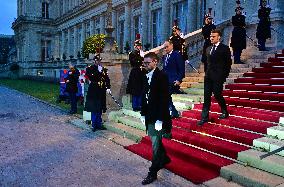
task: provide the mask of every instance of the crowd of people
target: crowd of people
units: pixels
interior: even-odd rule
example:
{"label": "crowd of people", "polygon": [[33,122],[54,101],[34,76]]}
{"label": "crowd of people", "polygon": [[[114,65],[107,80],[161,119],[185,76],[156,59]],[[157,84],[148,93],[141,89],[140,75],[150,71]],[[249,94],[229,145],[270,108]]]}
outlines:
{"label": "crowd of people", "polygon": [[[185,75],[185,65],[188,61],[187,51],[185,43],[185,39],[181,36],[181,30],[175,21],[172,31],[172,35],[163,43],[164,51],[163,56],[161,59],[153,51],[145,54],[142,49],[142,44],[140,39],[140,35],[137,35],[134,45],[134,50],[130,52],[129,58],[131,69],[127,86],[126,92],[131,95],[132,101],[132,107],[134,111],[140,111],[141,115],[141,122],[146,126],[146,130],[152,141],[153,154],[152,163],[147,176],[142,182],[143,185],[149,184],[156,180],[158,171],[171,161],[166,152],[162,142],[162,138],[171,138],[172,118],[178,118],[180,115],[173,103],[171,95],[176,93],[180,93],[180,86]],[[223,85],[230,72],[232,63],[231,54],[229,46],[221,43],[222,34],[220,30],[216,29],[211,14],[211,9],[209,9],[209,13],[204,16],[205,23],[201,30],[204,37],[204,45],[201,60],[204,65],[205,76],[204,81],[204,102],[200,120],[196,125],[201,126],[209,121],[209,115],[212,92],[220,106],[222,114],[218,117],[223,120],[229,116],[226,105],[225,99],[222,95]],[[106,111],[106,93],[111,93],[110,88],[110,80],[108,76],[107,69],[101,65],[101,58],[97,54],[93,60],[93,64],[87,67],[86,72],[86,77],[89,82],[89,86],[86,98],[85,110],[91,113],[91,118],[93,131],[105,129],[102,125],[102,113]],[[235,10],[236,14],[232,18],[233,28],[230,46],[232,47],[235,64],[242,64],[241,57],[242,52],[246,47],[246,28],[245,16],[239,0],[236,2],[237,6]],[[267,5],[266,0],[262,0],[258,14],[260,20],[257,29],[256,36],[258,40],[260,51],[266,50],[265,44],[266,40],[271,37],[269,15],[271,10]],[[76,87],[74,83],[79,80],[78,70],[71,66],[69,74],[67,78],[68,92],[70,92],[71,110],[72,114],[77,112],[76,101],[73,96],[76,91]],[[160,62],[162,65],[162,69],[157,68]]]}

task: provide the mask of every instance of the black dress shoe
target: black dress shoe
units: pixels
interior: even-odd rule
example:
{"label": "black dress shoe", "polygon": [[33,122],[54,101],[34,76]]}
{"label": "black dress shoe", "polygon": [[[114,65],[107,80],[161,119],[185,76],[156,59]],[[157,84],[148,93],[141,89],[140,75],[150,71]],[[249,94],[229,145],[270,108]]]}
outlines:
{"label": "black dress shoe", "polygon": [[222,113],[219,117],[219,119],[225,119],[229,117],[229,115],[226,111],[226,113]]}
{"label": "black dress shoe", "polygon": [[204,119],[200,120],[197,124],[198,126],[202,126],[203,124],[208,122],[208,119]]}
{"label": "black dress shoe", "polygon": [[155,181],[157,178],[157,176],[148,175],[144,180],[143,178],[142,185],[146,185],[151,183]]}

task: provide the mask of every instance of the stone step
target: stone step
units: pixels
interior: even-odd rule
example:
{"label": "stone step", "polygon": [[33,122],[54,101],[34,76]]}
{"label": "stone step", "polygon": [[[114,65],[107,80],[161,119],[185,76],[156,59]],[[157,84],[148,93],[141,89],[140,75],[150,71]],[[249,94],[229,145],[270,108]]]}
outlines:
{"label": "stone step", "polygon": [[284,126],[280,126],[280,125],[278,126],[274,126],[267,129],[267,134],[272,136],[276,138],[276,139],[283,140],[284,140]]}
{"label": "stone step", "polygon": [[222,177],[228,180],[239,184],[246,187],[274,187],[279,186],[284,184],[284,178],[276,175],[271,174],[267,172],[263,171],[247,166],[247,167],[236,163],[221,168],[220,175]]}
{"label": "stone step", "polygon": [[123,109],[121,110],[123,114],[124,115],[125,115],[140,119],[141,115],[139,111],[133,111],[132,109],[128,110],[130,109]]}
{"label": "stone step", "polygon": [[203,101],[203,97],[202,95],[198,95],[184,94],[173,94],[172,97],[173,101],[180,101],[195,102],[199,102]]}
{"label": "stone step", "polygon": [[280,117],[279,122],[279,124],[284,126],[284,117]]}
{"label": "stone step", "polygon": [[109,130],[124,137],[125,138],[127,138],[135,142],[140,142],[143,136],[147,136],[146,135],[145,131],[140,130],[123,124],[122,123],[108,122],[103,125]]}
{"label": "stone step", "polygon": [[182,82],[180,86],[180,87],[189,88],[193,87],[197,84],[199,84],[199,82]]}
{"label": "stone step", "polygon": [[230,73],[228,77],[229,78],[236,78],[244,76],[243,75],[243,73]]}
{"label": "stone step", "polygon": [[193,102],[188,101],[184,101],[180,100],[180,101],[175,100],[174,102],[173,100],[173,103],[177,110],[181,111],[182,110],[191,110],[192,108]]}
{"label": "stone step", "polygon": [[[253,140],[253,146],[259,148],[261,148],[268,152],[274,151],[275,150],[281,147],[284,147],[284,141],[279,140],[267,137],[264,137],[260,138]],[[283,160],[284,158],[284,151],[282,151],[275,154],[282,156],[283,156]]]}
{"label": "stone step", "polygon": [[276,155],[272,155],[262,159],[260,159],[260,156],[263,155],[267,154],[267,152],[262,152],[257,150],[251,149],[244,151],[238,153],[238,160],[239,160],[248,164],[249,166],[265,171],[279,176],[284,177],[284,160],[282,156]]}
{"label": "stone step", "polygon": [[144,130],[145,132],[146,128],[142,123],[140,120],[140,119],[130,116],[125,116],[125,115],[123,116],[119,116],[117,117],[118,121],[118,123],[121,123],[128,126],[141,130]]}
{"label": "stone step", "polygon": [[232,68],[230,72],[231,73],[243,73],[250,72],[252,68],[248,67],[250,68]]}
{"label": "stone step", "polygon": [[204,76],[200,77],[185,77],[183,80],[183,82],[204,82]]}
{"label": "stone step", "polygon": [[123,95],[122,98],[122,102],[123,108],[126,108],[131,109],[132,108],[131,97],[128,93],[127,95]]}
{"label": "stone step", "polygon": [[204,90],[203,89],[195,88],[184,88],[182,89],[185,93],[189,94],[194,95],[204,95]]}
{"label": "stone step", "polygon": [[215,178],[210,180],[203,183],[203,185],[205,185],[207,187],[242,187],[242,186],[238,184],[231,181],[229,181],[221,177],[217,177]]}
{"label": "stone step", "polygon": [[237,78],[227,78],[225,84],[231,84],[235,82],[233,81]]}
{"label": "stone step", "polygon": [[193,88],[204,89],[204,83],[200,83],[196,84],[194,84],[190,87]]}

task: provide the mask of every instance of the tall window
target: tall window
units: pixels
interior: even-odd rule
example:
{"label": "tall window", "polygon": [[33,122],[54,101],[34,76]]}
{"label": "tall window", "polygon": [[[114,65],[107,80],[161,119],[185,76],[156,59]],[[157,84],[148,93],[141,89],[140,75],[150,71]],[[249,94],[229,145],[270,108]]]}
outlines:
{"label": "tall window", "polygon": [[188,14],[188,5],[187,1],[184,1],[174,4],[174,11],[173,9],[174,17],[173,15],[174,20],[173,21],[176,19],[178,23],[178,25],[181,29],[181,31],[183,34],[187,34],[188,32],[187,28]]}
{"label": "tall window", "polygon": [[161,26],[162,18],[161,20],[162,13],[161,9],[159,9],[152,12],[152,25],[153,35],[152,37],[153,47],[157,47],[157,46],[162,44],[162,33]]}
{"label": "tall window", "polygon": [[90,23],[86,23],[86,38],[90,37]]}
{"label": "tall window", "polygon": [[49,4],[47,2],[43,2],[42,5],[42,18],[44,18],[48,19],[49,17]]}
{"label": "tall window", "polygon": [[100,18],[96,18],[95,21],[95,34],[100,34]]}
{"label": "tall window", "polygon": [[141,16],[139,15],[140,16],[135,16],[134,19],[134,39],[137,39],[135,37],[137,36],[135,35],[139,33],[140,35],[142,31],[141,19]]}
{"label": "tall window", "polygon": [[122,21],[119,21],[119,48],[122,53],[123,51],[124,42],[123,44],[124,41],[124,20],[120,20]]}
{"label": "tall window", "polygon": [[46,40],[42,40],[41,43],[41,61],[44,62],[50,58],[51,46],[51,41]]}

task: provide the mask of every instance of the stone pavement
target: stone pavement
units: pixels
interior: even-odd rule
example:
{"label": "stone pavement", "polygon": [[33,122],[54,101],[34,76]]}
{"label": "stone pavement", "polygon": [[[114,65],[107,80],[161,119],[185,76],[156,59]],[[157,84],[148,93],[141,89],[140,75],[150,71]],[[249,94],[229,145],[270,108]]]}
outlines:
{"label": "stone pavement", "polygon": [[[101,186],[141,186],[141,180],[147,173],[150,162],[126,150],[122,147],[102,137],[99,132],[94,133],[71,125],[68,121],[73,120],[75,116],[68,116],[65,112],[20,93],[0,86],[0,186]],[[148,186],[195,186],[195,185],[166,170],[162,170],[159,174],[159,180]]]}

